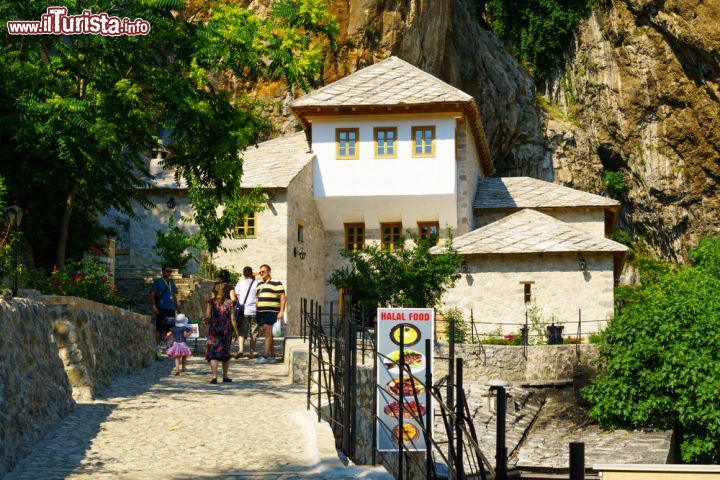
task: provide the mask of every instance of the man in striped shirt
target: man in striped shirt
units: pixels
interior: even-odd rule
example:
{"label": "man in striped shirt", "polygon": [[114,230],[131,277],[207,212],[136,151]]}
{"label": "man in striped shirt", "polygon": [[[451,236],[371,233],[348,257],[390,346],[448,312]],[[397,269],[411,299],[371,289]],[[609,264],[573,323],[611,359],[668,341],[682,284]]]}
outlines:
{"label": "man in striped shirt", "polygon": [[257,296],[256,311],[256,320],[263,330],[263,334],[265,339],[264,352],[264,356],[259,356],[255,363],[276,363],[274,348],[274,342],[272,330],[274,323],[278,320],[282,320],[286,304],[286,297],[283,285],[280,281],[271,280],[271,268],[266,264],[262,264],[259,270],[262,280],[256,287]]}

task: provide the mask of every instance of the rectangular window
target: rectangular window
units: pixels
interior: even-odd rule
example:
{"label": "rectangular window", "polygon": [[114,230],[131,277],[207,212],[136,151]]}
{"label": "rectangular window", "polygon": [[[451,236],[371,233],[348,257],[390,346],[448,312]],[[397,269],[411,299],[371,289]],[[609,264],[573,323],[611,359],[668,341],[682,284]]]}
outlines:
{"label": "rectangular window", "polygon": [[378,127],[374,129],[374,138],[375,152],[374,154],[376,158],[397,158],[396,148],[397,138],[397,128],[393,127]]}
{"label": "rectangular window", "polygon": [[413,151],[413,157],[431,157],[435,156],[435,126],[423,126],[421,127],[412,127]]}
{"label": "rectangular window", "polygon": [[297,227],[297,242],[300,243],[304,243],[304,227],[302,224],[298,224]]}
{"label": "rectangular window", "polygon": [[534,281],[520,281],[522,282],[518,282],[523,285],[524,289],[524,303],[527,304],[532,303],[532,298],[531,285],[535,283]]}
{"label": "rectangular window", "polygon": [[235,227],[235,238],[257,238],[257,213],[253,213],[245,217],[242,224]]}
{"label": "rectangular window", "polygon": [[336,130],[336,153],[337,159],[359,159],[359,129],[355,128],[340,128]]}
{"label": "rectangular window", "polygon": [[437,245],[439,238],[439,222],[418,222],[418,237],[421,239],[428,239],[431,246],[432,245]]}
{"label": "rectangular window", "polygon": [[359,251],[364,248],[365,234],[365,227],[363,223],[354,223],[352,224],[345,224],[345,250],[353,252]]}
{"label": "rectangular window", "polygon": [[400,250],[402,247],[400,240],[402,229],[402,223],[381,223],[381,248],[387,250],[393,251]]}

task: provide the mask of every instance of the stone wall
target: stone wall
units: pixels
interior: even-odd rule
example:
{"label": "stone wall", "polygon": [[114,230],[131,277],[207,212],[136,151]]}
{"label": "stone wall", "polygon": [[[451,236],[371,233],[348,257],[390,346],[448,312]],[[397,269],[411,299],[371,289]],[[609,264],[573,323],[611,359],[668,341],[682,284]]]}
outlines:
{"label": "stone wall", "polygon": [[50,428],[73,408],[72,389],[63,370],[63,364],[59,356],[51,318],[45,305],[27,299],[0,299],[0,327],[2,331],[0,338],[0,479],[23,457],[30,452],[34,446]]}
{"label": "stone wall", "polygon": [[151,364],[155,360],[154,341],[154,324],[149,317],[118,308],[79,298],[58,296],[37,297],[37,301],[45,306],[49,320],[52,324],[59,355],[72,388],[72,396],[76,399],[90,399],[109,385],[112,379],[138,370]]}
{"label": "stone wall", "polygon": [[[474,229],[473,206],[478,179],[482,177],[477,150],[474,141],[470,140],[474,138],[469,130],[468,122],[458,122],[456,126],[456,147],[457,169],[457,227],[453,235],[458,236]],[[439,225],[442,230],[444,225]]]}
{"label": "stone wall", "polygon": [[[538,211],[555,218],[583,232],[597,237],[604,238],[605,234],[605,211],[604,207],[569,207],[565,208],[534,208]],[[501,219],[519,210],[517,209],[476,209],[474,216],[474,228],[479,228]]]}
{"label": "stone wall", "polygon": [[30,452],[38,440],[73,408],[75,400],[88,400],[108,386],[114,378],[140,369],[151,364],[155,360],[154,341],[154,326],[149,317],[79,298],[56,296],[40,296],[33,299],[0,299],[0,327],[3,333],[0,337],[0,477],[10,470],[17,461]]}
{"label": "stone wall", "polygon": [[[446,307],[458,307],[463,310],[466,321],[470,318],[471,309],[476,323],[476,333],[488,333],[498,328],[505,334],[518,332],[520,326],[524,325],[527,306],[524,300],[524,286],[520,282],[531,281],[532,302],[529,306],[537,306],[542,323],[550,323],[553,316],[555,324],[564,325],[564,336],[577,334],[578,324],[578,310],[582,312],[582,336],[601,330],[614,313],[614,295],[613,256],[609,253],[547,253],[541,254],[507,255],[467,255],[468,273],[461,276],[455,287],[444,295],[442,301]],[[579,267],[580,257],[587,261],[587,271],[581,271]]]}
{"label": "stone wall", "polygon": [[[300,298],[312,299],[322,304],[324,300],[325,280],[328,273],[325,268],[325,234],[323,226],[313,195],[313,165],[310,161],[291,182],[288,188],[287,248],[288,252],[287,266],[288,270],[287,279],[288,304],[287,309],[288,328],[287,333],[291,335],[300,335]],[[297,247],[304,249],[306,255],[304,259],[294,255],[293,249]],[[301,224],[303,228],[303,242],[298,241],[298,228]]]}

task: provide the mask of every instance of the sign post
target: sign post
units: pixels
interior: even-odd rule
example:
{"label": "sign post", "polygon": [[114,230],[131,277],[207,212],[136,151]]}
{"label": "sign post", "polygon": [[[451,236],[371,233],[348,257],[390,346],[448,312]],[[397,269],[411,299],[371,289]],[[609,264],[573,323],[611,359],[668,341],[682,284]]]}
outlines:
{"label": "sign post", "polygon": [[[410,451],[425,451],[427,438],[422,433],[427,418],[432,418],[428,400],[429,395],[424,385],[427,372],[432,373],[432,356],[434,324],[434,310],[426,308],[379,308],[377,315],[377,385],[377,451],[396,451],[400,448]],[[402,356],[405,366],[402,372],[399,367]]]}

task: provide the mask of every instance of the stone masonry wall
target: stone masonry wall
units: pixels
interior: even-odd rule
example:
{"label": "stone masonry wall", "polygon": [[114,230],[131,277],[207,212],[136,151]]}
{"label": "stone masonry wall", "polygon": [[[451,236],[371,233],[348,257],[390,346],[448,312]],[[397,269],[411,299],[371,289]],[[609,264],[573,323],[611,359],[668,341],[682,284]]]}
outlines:
{"label": "stone masonry wall", "polygon": [[138,370],[151,364],[155,359],[154,342],[154,324],[149,317],[118,308],[75,297],[47,296],[36,299],[45,306],[48,319],[52,324],[59,355],[72,388],[72,396],[76,399],[90,399],[109,385],[112,379]]}
{"label": "stone masonry wall", "polygon": [[[530,306],[536,305],[541,318],[541,323],[550,323],[553,318],[555,323],[564,326],[563,336],[576,335],[578,327],[578,310],[582,311],[581,336],[601,330],[614,313],[614,293],[613,258],[611,253],[583,254],[547,253],[543,254],[467,256],[468,273],[461,276],[455,286],[444,295],[442,301],[446,307],[457,307],[463,310],[466,321],[470,318],[471,308],[475,322],[482,322],[475,325],[476,333],[488,333],[499,327],[504,334],[516,333],[525,322],[526,305],[524,299],[524,287],[520,281],[532,281],[531,289],[532,299]],[[580,271],[579,266],[580,257],[587,261],[587,271]]]}
{"label": "stone masonry wall", "polygon": [[[478,157],[477,150],[472,140],[473,136],[469,131],[469,127],[468,122],[458,122],[456,126],[456,148],[457,170],[457,212],[458,217],[457,222],[457,227],[454,233],[455,237],[461,235],[474,229],[473,206],[476,188],[478,180],[482,175]],[[444,225],[439,225],[442,230]]]}
{"label": "stone masonry wall", "polygon": [[0,381],[0,479],[22,458],[30,452],[38,440],[57,422],[73,408],[72,389],[63,370],[63,364],[59,357],[51,318],[45,305],[27,299],[0,299]]}
{"label": "stone masonry wall", "polygon": [[34,299],[0,299],[0,327],[3,333],[0,337],[0,478],[31,450],[38,440],[73,408],[74,400],[89,399],[108,386],[112,379],[150,365],[154,360],[154,327],[149,317],[79,298],[56,296],[41,296]]}
{"label": "stone masonry wall", "polygon": [[[292,181],[288,187],[288,213],[287,230],[288,268],[286,289],[288,294],[287,315],[288,322],[287,333],[291,335],[300,335],[300,298],[312,299],[322,304],[324,300],[324,285],[327,272],[325,268],[325,234],[322,222],[313,196],[312,163],[310,161]],[[306,253],[304,260],[294,255],[292,250],[296,247],[302,247]],[[298,224],[303,226],[303,243],[298,241]]]}

